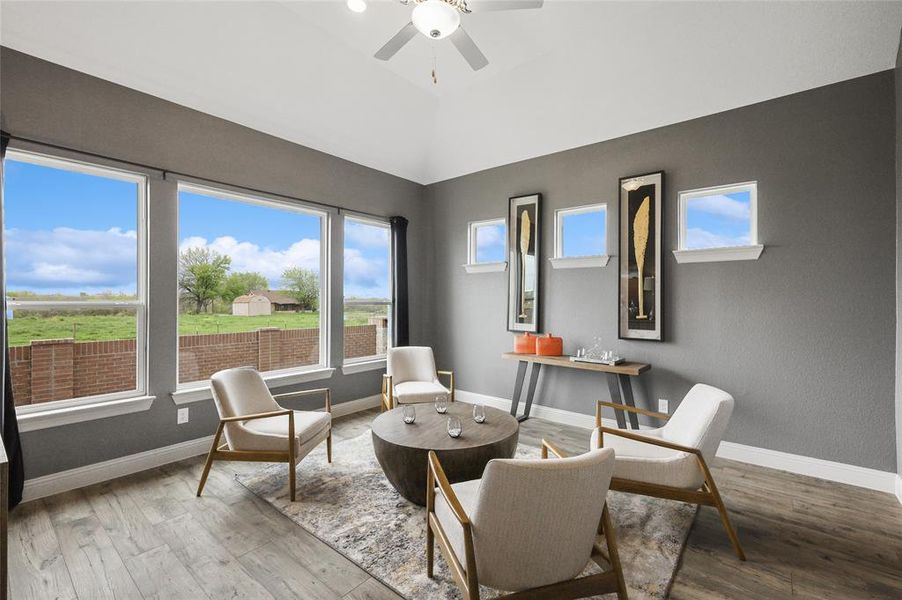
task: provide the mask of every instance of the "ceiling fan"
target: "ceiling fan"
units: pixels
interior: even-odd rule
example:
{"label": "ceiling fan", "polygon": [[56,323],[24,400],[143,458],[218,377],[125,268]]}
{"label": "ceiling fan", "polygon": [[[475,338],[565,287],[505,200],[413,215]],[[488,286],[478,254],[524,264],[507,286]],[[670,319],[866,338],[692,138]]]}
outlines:
{"label": "ceiling fan", "polygon": [[487,59],[472,39],[461,26],[461,15],[478,12],[541,8],[544,0],[503,0],[491,1],[485,0],[474,3],[472,10],[468,5],[468,0],[400,0],[403,5],[414,4],[411,16],[411,21],[406,25],[375,53],[375,58],[385,61],[390,59],[419,32],[431,39],[439,40],[448,37],[473,70],[480,70],[488,64]]}

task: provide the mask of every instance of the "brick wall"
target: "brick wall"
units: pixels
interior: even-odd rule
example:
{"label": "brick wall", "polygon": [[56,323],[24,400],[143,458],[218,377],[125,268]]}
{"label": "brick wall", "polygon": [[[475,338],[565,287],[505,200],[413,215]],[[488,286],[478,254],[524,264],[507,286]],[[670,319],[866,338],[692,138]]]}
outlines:
{"label": "brick wall", "polygon": [[[16,405],[25,405],[134,389],[136,385],[136,344],[134,340],[117,340],[97,342],[75,342],[71,339],[33,341],[30,346],[10,347],[10,366]],[[319,329],[290,329],[267,328],[256,331],[240,333],[179,336],[179,382],[202,381],[220,369],[252,365],[262,372],[316,364],[319,360]],[[376,325],[345,327],[345,345],[349,358],[374,355],[377,351]]]}

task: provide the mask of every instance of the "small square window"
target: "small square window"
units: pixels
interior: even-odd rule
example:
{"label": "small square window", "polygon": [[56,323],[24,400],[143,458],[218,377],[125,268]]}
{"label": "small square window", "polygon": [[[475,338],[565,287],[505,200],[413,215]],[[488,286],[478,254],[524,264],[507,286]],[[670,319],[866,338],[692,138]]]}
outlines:
{"label": "small square window", "polygon": [[467,270],[471,272],[477,272],[497,270],[503,270],[506,265],[506,224],[503,218],[483,221],[471,222],[469,226]]}
{"label": "small square window", "polygon": [[679,248],[675,258],[680,262],[757,259],[763,247],[758,244],[757,235],[757,182],[744,183],[679,192],[680,210]]}
{"label": "small square window", "polygon": [[607,204],[595,204],[571,208],[559,209],[555,213],[555,252],[551,261],[554,268],[602,266],[607,265]]}

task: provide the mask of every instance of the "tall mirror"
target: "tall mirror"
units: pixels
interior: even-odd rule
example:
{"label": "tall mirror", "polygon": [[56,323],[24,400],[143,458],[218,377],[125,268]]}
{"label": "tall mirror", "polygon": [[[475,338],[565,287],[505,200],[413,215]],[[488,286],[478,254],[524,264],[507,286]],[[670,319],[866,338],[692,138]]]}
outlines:
{"label": "tall mirror", "polygon": [[541,193],[511,198],[509,202],[508,231],[509,292],[508,313],[508,331],[537,333],[539,327],[539,299],[540,213]]}

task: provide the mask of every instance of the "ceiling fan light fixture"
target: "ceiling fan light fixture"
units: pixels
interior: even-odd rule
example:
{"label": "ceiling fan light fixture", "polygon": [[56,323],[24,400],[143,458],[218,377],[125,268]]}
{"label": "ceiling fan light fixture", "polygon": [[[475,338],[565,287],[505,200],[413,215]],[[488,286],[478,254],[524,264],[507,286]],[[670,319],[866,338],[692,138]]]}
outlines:
{"label": "ceiling fan light fixture", "polygon": [[424,35],[432,39],[442,39],[456,31],[460,25],[460,13],[458,9],[443,0],[426,0],[415,6],[412,12],[411,19],[416,29]]}
{"label": "ceiling fan light fixture", "polygon": [[348,8],[353,12],[358,13],[362,13],[367,9],[367,5],[365,0],[347,0],[346,3]]}

